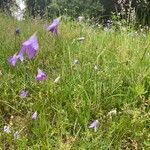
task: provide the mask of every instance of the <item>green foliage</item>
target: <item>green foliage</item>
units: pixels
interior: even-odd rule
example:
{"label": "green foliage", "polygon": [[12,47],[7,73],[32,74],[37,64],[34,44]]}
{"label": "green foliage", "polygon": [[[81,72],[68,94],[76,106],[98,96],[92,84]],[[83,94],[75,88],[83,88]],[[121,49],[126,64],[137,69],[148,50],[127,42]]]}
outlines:
{"label": "green foliage", "polygon": [[25,12],[30,13],[28,14],[34,17],[39,16],[42,18],[46,15],[47,6],[51,3],[51,0],[26,0],[25,3],[26,1],[26,5],[27,11]]}
{"label": "green foliage", "polygon": [[65,14],[72,17],[73,18],[77,18],[78,16],[82,16],[82,15],[87,18],[92,18],[90,19],[94,18],[96,20],[100,19],[101,16],[103,11],[103,8],[100,2],[101,1],[95,0],[97,1],[85,0],[74,0],[70,2],[69,0],[57,0],[57,2],[56,2],[59,8],[61,14]]}
{"label": "green foliage", "polygon": [[[150,2],[143,0],[137,1],[133,0],[129,0],[121,1],[116,2],[112,0],[107,1],[105,0],[94,0],[96,1],[88,0],[72,0],[70,3],[70,0],[36,0],[30,1],[32,0],[26,0],[27,8],[27,12],[34,17],[38,15],[43,18],[44,17],[48,17],[52,18],[57,17],[61,15],[65,15],[69,16],[73,19],[77,18],[79,16],[84,16],[85,18],[92,19],[90,20],[96,22],[100,22],[104,19],[107,20],[111,18],[112,11],[113,12],[117,12],[121,14],[121,19],[124,19],[129,23],[136,20],[132,18],[136,18],[137,22],[140,24],[145,25],[149,25],[150,23]],[[136,12],[134,15],[134,10],[136,10]]]}
{"label": "green foliage", "polygon": [[142,25],[150,25],[150,2],[147,0],[141,0],[138,4],[136,10],[136,14],[137,22]]}
{"label": "green foliage", "polygon": [[13,0],[1,0],[0,3],[0,10],[7,13],[7,14],[11,14],[10,8],[17,3]]}
{"label": "green foliage", "polygon": [[[19,22],[0,15],[0,80],[1,78],[0,87],[0,125],[1,129],[0,136],[0,148],[4,149],[27,150],[25,149],[60,150],[84,150],[131,149],[143,149],[148,150],[150,147],[150,89],[150,64],[149,60],[150,54],[150,32],[145,35],[142,33],[137,33],[129,28],[125,30],[120,27],[120,31],[116,32],[112,29],[107,31],[100,29],[94,29],[84,24],[79,24],[76,22],[60,21],[59,32],[59,36],[53,36],[45,31],[42,26],[46,23],[42,20],[26,20]],[[24,63],[18,62],[15,68],[9,66],[7,59],[19,50],[22,43],[37,30],[38,30],[37,34],[40,47],[38,55],[31,61],[25,59]],[[45,82],[39,82],[35,81],[36,69],[41,68],[47,74],[48,78]],[[90,123],[95,119],[99,119],[99,126],[96,132],[89,128]],[[24,89],[29,90],[29,96],[22,100],[19,96],[20,91]],[[11,129],[11,133],[7,134],[3,132],[4,125],[10,125]],[[14,32],[17,26],[20,29],[22,35],[15,37]],[[34,122],[31,118],[32,113],[38,111],[38,118]],[[18,130],[20,135],[19,139],[14,139],[13,133]],[[117,112],[113,116],[108,115],[115,107]],[[82,41],[77,40],[81,35],[86,39]],[[59,76],[61,77],[58,83],[53,82]],[[78,59],[78,63],[74,64],[74,59]],[[97,69],[93,68],[96,64]]]}
{"label": "green foliage", "polygon": [[[79,16],[83,16],[88,19],[92,22],[100,22],[103,20],[107,20],[111,18],[112,16],[111,14],[116,12],[121,14],[121,19],[125,19],[128,23],[134,21],[131,17],[136,18],[137,23],[143,25],[150,25],[150,2],[147,0],[137,0],[139,1],[133,0],[116,1],[112,0],[107,1],[105,0],[72,0],[70,3],[70,0],[25,0],[26,4],[26,13],[34,18],[39,15],[42,18],[52,18],[57,17],[62,15],[66,15],[71,17],[73,19],[77,18]],[[14,0],[1,0],[0,3],[0,10],[3,11],[8,12],[6,13],[11,14],[11,8],[16,4]],[[135,9],[135,13],[134,15],[134,11]]]}
{"label": "green foliage", "polygon": [[35,17],[37,15],[41,16],[42,17],[49,17],[53,18],[57,16],[57,17],[61,15],[67,15],[73,18],[73,19],[78,17],[78,16],[82,15],[87,18],[92,18],[95,20],[100,20],[103,10],[103,8],[99,0],[94,1],[88,0],[72,0],[71,2],[68,0],[54,0],[50,1],[40,0],[34,1],[26,0],[27,8],[27,9],[31,15]]}

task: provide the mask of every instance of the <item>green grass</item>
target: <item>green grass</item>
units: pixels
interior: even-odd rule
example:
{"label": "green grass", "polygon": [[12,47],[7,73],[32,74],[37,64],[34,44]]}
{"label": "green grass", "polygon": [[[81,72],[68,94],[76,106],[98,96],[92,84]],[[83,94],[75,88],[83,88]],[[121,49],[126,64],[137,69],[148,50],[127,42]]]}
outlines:
{"label": "green grass", "polygon": [[[146,150],[150,149],[150,112],[149,108],[150,104],[150,37],[149,31],[147,34],[139,33],[137,36],[133,30],[127,31],[122,30],[113,32],[113,30],[108,32],[99,29],[95,29],[85,24],[80,25],[75,22],[61,21],[59,27],[59,34],[56,38],[43,30],[44,21],[40,20],[33,21],[29,20],[19,22],[0,14],[0,69],[1,73],[0,78],[0,126],[1,130],[0,135],[0,149],[29,150],[108,150],[132,149],[139,150],[141,149]],[[8,64],[7,59],[19,51],[22,43],[30,37],[36,30],[40,46],[39,52],[34,60],[29,61],[26,57],[24,63],[18,62],[15,69]],[[40,83],[35,80],[37,68],[39,68],[47,74],[49,80]],[[89,129],[89,126],[94,119],[99,119],[99,126],[96,133],[93,129]],[[24,89],[29,90],[29,96],[25,99],[21,99],[19,96],[20,91]],[[11,125],[11,134],[4,133],[3,129],[4,125]],[[17,26],[21,31],[20,37],[15,37],[14,31]],[[111,120],[108,114],[111,110],[116,108],[117,114],[112,116]],[[32,113],[38,111],[38,117],[36,121],[31,120]],[[14,139],[13,134],[15,131],[19,131],[20,135],[19,139]],[[86,39],[80,43],[76,39],[82,36]],[[61,78],[57,84],[53,82],[59,75]],[[72,65],[75,59],[79,61],[76,65]],[[98,70],[94,70],[94,65],[98,65]]]}

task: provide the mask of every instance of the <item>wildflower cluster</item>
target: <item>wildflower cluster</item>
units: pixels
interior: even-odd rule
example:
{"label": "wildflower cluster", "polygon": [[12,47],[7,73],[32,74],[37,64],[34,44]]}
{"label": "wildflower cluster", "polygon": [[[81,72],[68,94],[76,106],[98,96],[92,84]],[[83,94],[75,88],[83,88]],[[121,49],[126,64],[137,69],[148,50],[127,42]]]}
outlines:
{"label": "wildflower cluster", "polygon": [[[9,57],[8,62],[12,67],[16,67],[18,61],[20,61],[23,63],[25,59],[25,54],[29,60],[32,61],[37,55],[40,47],[39,45],[38,38],[36,33],[35,33],[24,42],[22,44],[21,48],[19,52],[14,54],[14,55]],[[58,35],[58,27],[60,18],[56,18],[58,19],[53,19],[55,20],[51,23],[53,24],[47,25],[45,26],[45,30],[48,32],[52,32],[53,35]],[[47,74],[44,72],[39,68],[37,68],[37,73],[35,79],[35,80],[41,82],[47,80]],[[29,91],[25,89],[22,89],[19,96],[22,99],[24,99],[28,97],[29,95]],[[96,132],[100,121],[96,120],[88,127],[94,129],[95,133]],[[36,121],[38,117],[38,112],[36,111],[34,111],[31,116],[31,120],[32,120]],[[4,132],[8,134],[9,134],[13,131],[11,131],[11,126],[9,125],[5,126],[4,127]],[[12,134],[14,135],[14,139],[18,139],[20,136],[20,131],[16,131]],[[61,76],[60,75],[54,80],[54,84],[60,83],[59,82],[61,78]],[[79,64],[79,60],[77,59],[75,59],[72,65],[74,66],[78,64]],[[18,37],[20,34],[20,30],[18,27],[15,32]],[[81,37],[76,40],[78,41],[83,41],[86,39],[83,37]],[[94,68],[96,70],[99,68],[95,65]]]}

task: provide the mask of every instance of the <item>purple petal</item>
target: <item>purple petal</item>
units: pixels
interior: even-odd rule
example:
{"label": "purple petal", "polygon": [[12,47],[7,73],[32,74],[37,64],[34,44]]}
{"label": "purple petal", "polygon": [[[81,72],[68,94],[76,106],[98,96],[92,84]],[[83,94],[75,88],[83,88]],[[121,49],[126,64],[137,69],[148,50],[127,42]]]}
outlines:
{"label": "purple petal", "polygon": [[36,55],[37,51],[36,48],[35,50],[31,44],[29,47],[28,45],[28,50],[26,50],[26,53],[28,57],[30,60]]}
{"label": "purple petal", "polygon": [[29,44],[30,43],[29,45],[32,45],[32,47],[36,50],[38,50],[39,46],[38,41],[36,34],[35,34],[31,36],[29,40]]}
{"label": "purple petal", "polygon": [[30,60],[34,57],[35,57],[36,54],[39,48],[38,40],[36,34],[33,35],[26,41],[22,44],[22,47],[18,55],[19,58],[22,62],[23,60],[23,56],[26,51],[26,53],[27,55]]}
{"label": "purple petal", "polygon": [[8,60],[9,64],[15,67],[18,59],[18,57],[15,53],[15,55],[10,57]]}
{"label": "purple petal", "polygon": [[98,120],[94,120],[96,121],[93,121],[89,127],[90,128],[92,128],[96,131],[98,124]]}
{"label": "purple petal", "polygon": [[33,45],[37,45],[35,46],[39,45],[37,43],[37,38],[36,33],[32,35],[28,40],[23,43],[24,46]]}
{"label": "purple petal", "polygon": [[37,119],[37,111],[32,114],[32,119],[35,120]]}
{"label": "purple petal", "polygon": [[58,30],[59,19],[57,18],[58,19],[54,19],[52,23],[53,24],[51,24],[48,26],[46,28],[47,31],[51,31],[52,33],[57,34]]}
{"label": "purple petal", "polygon": [[20,98],[26,98],[28,95],[28,91],[24,91],[24,90],[20,92]]}
{"label": "purple petal", "polygon": [[37,73],[36,80],[38,81],[42,81],[47,79],[47,77],[45,73],[41,70],[38,68]]}
{"label": "purple petal", "polygon": [[18,52],[18,57],[23,63],[24,58],[24,54],[26,50],[26,47],[24,46],[23,45],[19,53]]}

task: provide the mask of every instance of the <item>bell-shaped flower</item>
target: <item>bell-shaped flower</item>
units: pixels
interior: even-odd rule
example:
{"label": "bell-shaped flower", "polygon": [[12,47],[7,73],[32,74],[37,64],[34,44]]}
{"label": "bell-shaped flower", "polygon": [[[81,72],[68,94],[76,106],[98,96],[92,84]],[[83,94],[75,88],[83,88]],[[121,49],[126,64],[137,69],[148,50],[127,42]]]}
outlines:
{"label": "bell-shaped flower", "polygon": [[58,19],[54,19],[52,23],[53,24],[51,24],[46,27],[46,31],[50,31],[54,34],[58,34],[58,29],[59,19],[61,18],[56,18]]}
{"label": "bell-shaped flower", "polygon": [[94,120],[89,127],[89,128],[93,128],[95,132],[96,132],[98,125],[98,120]]}
{"label": "bell-shaped flower", "polygon": [[26,53],[28,57],[30,60],[34,57],[36,56],[34,55],[36,55],[39,48],[38,40],[36,34],[37,33],[34,34],[26,41],[22,44],[22,47],[18,55],[18,57],[22,62],[24,59],[24,54]]}
{"label": "bell-shaped flower", "polygon": [[24,91],[24,90],[20,92],[20,98],[26,98],[28,95],[28,91]]}
{"label": "bell-shaped flower", "polygon": [[37,111],[32,114],[32,119],[35,120],[37,119]]}
{"label": "bell-shaped flower", "polygon": [[38,81],[42,81],[47,79],[47,77],[45,73],[41,70],[39,68],[37,69],[37,73],[36,80]]}
{"label": "bell-shaped flower", "polygon": [[22,47],[19,53],[17,54],[19,55],[17,55],[21,62],[23,62],[24,58],[24,54],[26,49],[24,48],[26,47]]}
{"label": "bell-shaped flower", "polygon": [[14,54],[16,55],[9,57],[8,61],[11,66],[15,67],[18,59],[18,55]]}

